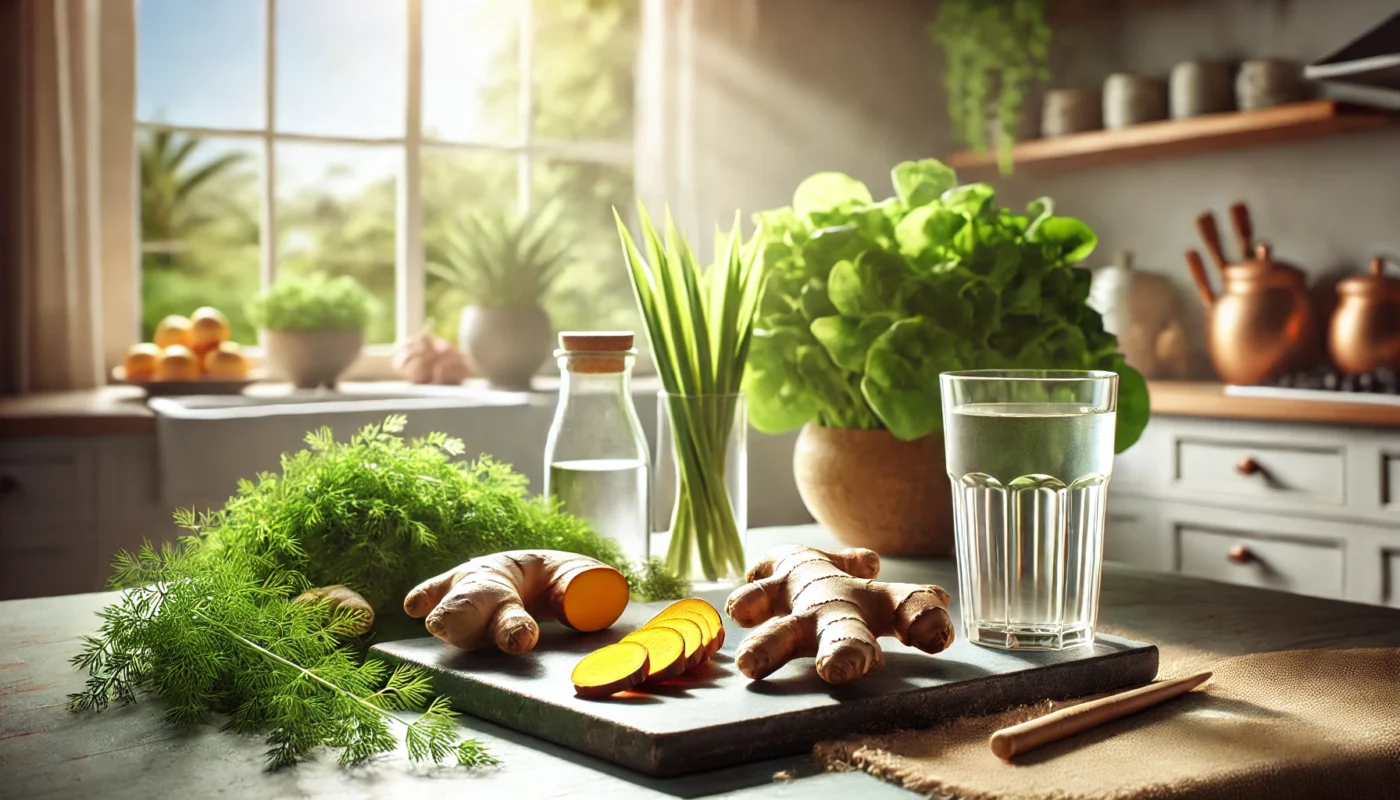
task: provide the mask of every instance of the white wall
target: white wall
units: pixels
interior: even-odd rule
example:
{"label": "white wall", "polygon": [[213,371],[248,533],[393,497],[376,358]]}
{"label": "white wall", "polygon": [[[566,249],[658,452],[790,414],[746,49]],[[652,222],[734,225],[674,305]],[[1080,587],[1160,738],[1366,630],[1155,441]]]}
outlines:
{"label": "white wall", "polygon": [[[938,58],[924,32],[936,6],[927,0],[690,0],[694,39],[681,49],[687,61],[684,82],[695,117],[685,125],[686,191],[661,193],[659,179],[638,175],[643,192],[666,197],[692,230],[707,232],[716,222],[727,224],[736,208],[749,212],[786,203],[799,180],[818,170],[843,170],[867,182],[878,197],[888,193],[888,169],[900,160],[942,155],[950,149],[943,95],[936,75]],[[1189,312],[1198,316],[1200,303],[1190,289],[1181,252],[1199,245],[1192,222],[1201,210],[1214,209],[1223,216],[1230,201],[1246,200],[1254,212],[1256,235],[1274,244],[1279,257],[1302,266],[1320,284],[1315,293],[1326,298],[1337,275],[1363,268],[1368,259],[1381,251],[1400,255],[1400,131],[1398,127],[1331,138],[1057,173],[1024,173],[995,181],[1005,203],[1017,205],[1044,193],[1056,198],[1058,210],[1085,218],[1101,236],[1101,247],[1092,262],[1105,263],[1120,249],[1134,250],[1139,266],[1175,278]],[[1281,57],[1308,63],[1328,54],[1397,9],[1395,0],[1199,0],[1148,4],[1072,22],[1057,31],[1056,86],[1097,86],[1109,72],[1126,71],[1165,77],[1179,60]],[[662,0],[671,7],[685,7],[688,0]]]}
{"label": "white wall", "polygon": [[[1400,128],[1396,127],[1321,139],[1056,173],[1026,173],[993,182],[1004,189],[1003,200],[1020,203],[1041,194],[1053,196],[1060,211],[1084,218],[1098,232],[1102,245],[1093,260],[1106,263],[1118,249],[1134,250],[1138,266],[1172,276],[1186,298],[1185,306],[1199,320],[1200,303],[1190,286],[1182,251],[1191,246],[1204,253],[1194,229],[1195,215],[1213,208],[1229,243],[1227,209],[1231,201],[1244,200],[1252,207],[1256,237],[1273,243],[1277,256],[1308,271],[1318,300],[1330,306],[1336,278],[1363,269],[1371,257],[1384,252],[1400,256]],[[1284,58],[1307,64],[1322,58],[1400,8],[1394,0],[1212,0],[1208,2],[1168,3],[1078,23],[1057,32],[1057,86],[1093,87],[1114,70],[1165,77],[1176,62],[1193,59],[1238,60],[1254,57]],[[1199,341],[1200,324],[1192,325]]]}

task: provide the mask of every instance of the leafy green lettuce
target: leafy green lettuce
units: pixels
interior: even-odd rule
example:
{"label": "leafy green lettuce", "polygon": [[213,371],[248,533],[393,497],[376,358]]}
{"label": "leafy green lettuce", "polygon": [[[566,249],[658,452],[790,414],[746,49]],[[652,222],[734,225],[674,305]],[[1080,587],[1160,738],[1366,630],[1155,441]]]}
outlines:
{"label": "leafy green lettuce", "polygon": [[1093,252],[1098,238],[1082,220],[1055,215],[1050,198],[1037,199],[1020,215],[996,204],[993,188],[981,183],[958,186],[955,171],[933,159],[899,164],[891,173],[896,196],[877,202],[863,183],[840,173],[817,173],[799,184],[791,206],[756,213],[756,241],[768,279],[745,379],[751,422],[763,432],[782,432],[810,422],[841,428],[887,428],[900,439],[910,440],[942,430],[939,373],[950,370],[1012,368],[1112,370],[1120,375],[1116,446],[1119,453],[1138,440],[1150,413],[1146,383],[1118,352],[1116,338],[1104,330],[1101,315],[1087,305],[1091,273],[1073,266]]}

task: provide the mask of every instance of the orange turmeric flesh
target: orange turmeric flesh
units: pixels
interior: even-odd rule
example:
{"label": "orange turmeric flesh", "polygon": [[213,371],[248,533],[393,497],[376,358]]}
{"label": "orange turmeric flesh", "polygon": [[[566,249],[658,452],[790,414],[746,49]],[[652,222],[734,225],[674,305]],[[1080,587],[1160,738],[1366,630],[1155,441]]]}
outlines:
{"label": "orange turmeric flesh", "polygon": [[[650,626],[661,619],[676,616],[686,617],[693,614],[692,620],[702,622],[702,631],[706,633],[708,648],[702,660],[710,659],[724,643],[724,632],[723,623],[718,611],[709,603],[698,598],[686,598],[673,603],[654,617],[646,626]],[[693,618],[699,616],[699,621]]]}
{"label": "orange turmeric flesh", "polygon": [[699,664],[703,658],[705,651],[705,637],[700,624],[693,620],[679,617],[668,617],[649,623],[644,627],[651,628],[656,627],[673,629],[682,635],[685,643],[685,669],[689,669]]}
{"label": "orange turmeric flesh", "polygon": [[663,627],[645,627],[623,637],[622,642],[635,642],[647,648],[649,655],[649,671],[646,679],[646,683],[659,683],[679,675],[686,669],[685,640],[681,633],[671,628]]}
{"label": "orange turmeric flesh", "polygon": [[605,697],[631,688],[643,682],[649,674],[649,651],[641,643],[624,641],[604,647],[585,656],[577,663],[571,674],[571,679],[578,696],[592,698]]}

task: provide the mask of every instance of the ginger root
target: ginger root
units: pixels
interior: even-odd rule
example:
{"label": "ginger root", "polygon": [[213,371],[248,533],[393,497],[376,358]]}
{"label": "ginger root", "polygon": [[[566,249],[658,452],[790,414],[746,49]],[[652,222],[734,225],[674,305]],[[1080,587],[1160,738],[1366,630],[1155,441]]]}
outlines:
{"label": "ginger root", "polygon": [[787,546],[773,550],[747,573],[747,582],[729,596],[725,612],[742,627],[760,626],[742,641],[736,659],[739,670],[750,679],[762,679],[795,658],[816,655],[816,672],[826,683],[848,683],[883,665],[883,655],[876,638],[892,634],[903,643],[932,654],[944,650],[953,642],[954,628],[948,613],[950,597],[940,586],[876,582],[880,565],[877,553],[860,547],[832,553],[805,546]]}
{"label": "ginger root", "polygon": [[353,632],[357,635],[365,634],[372,626],[375,620],[373,609],[365,598],[357,592],[343,585],[338,584],[309,590],[294,598],[293,602],[300,603],[326,600],[330,611],[342,609],[353,612],[358,616],[357,624]]}
{"label": "ginger root", "polygon": [[571,673],[571,678],[577,694],[582,697],[605,697],[636,686],[647,678],[649,670],[649,650],[637,642],[624,641],[604,647],[589,654],[579,661]]}
{"label": "ginger root", "polygon": [[494,645],[505,652],[518,655],[532,651],[539,638],[538,618],[555,619],[573,629],[587,633],[607,628],[621,615],[630,597],[625,577],[615,568],[583,555],[551,550],[506,551],[477,558],[421,583],[406,596],[403,609],[410,617],[425,618],[426,629],[444,642],[467,651]]}

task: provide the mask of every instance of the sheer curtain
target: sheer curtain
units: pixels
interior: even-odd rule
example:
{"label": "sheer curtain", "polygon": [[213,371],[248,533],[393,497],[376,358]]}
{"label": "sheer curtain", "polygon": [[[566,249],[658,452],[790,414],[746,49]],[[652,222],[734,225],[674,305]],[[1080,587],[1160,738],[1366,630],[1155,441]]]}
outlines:
{"label": "sheer curtain", "polygon": [[91,388],[105,382],[103,374],[100,175],[99,28],[101,0],[8,0],[0,3],[0,98],[4,104],[0,183],[0,262],[4,271],[0,289],[0,394]]}

